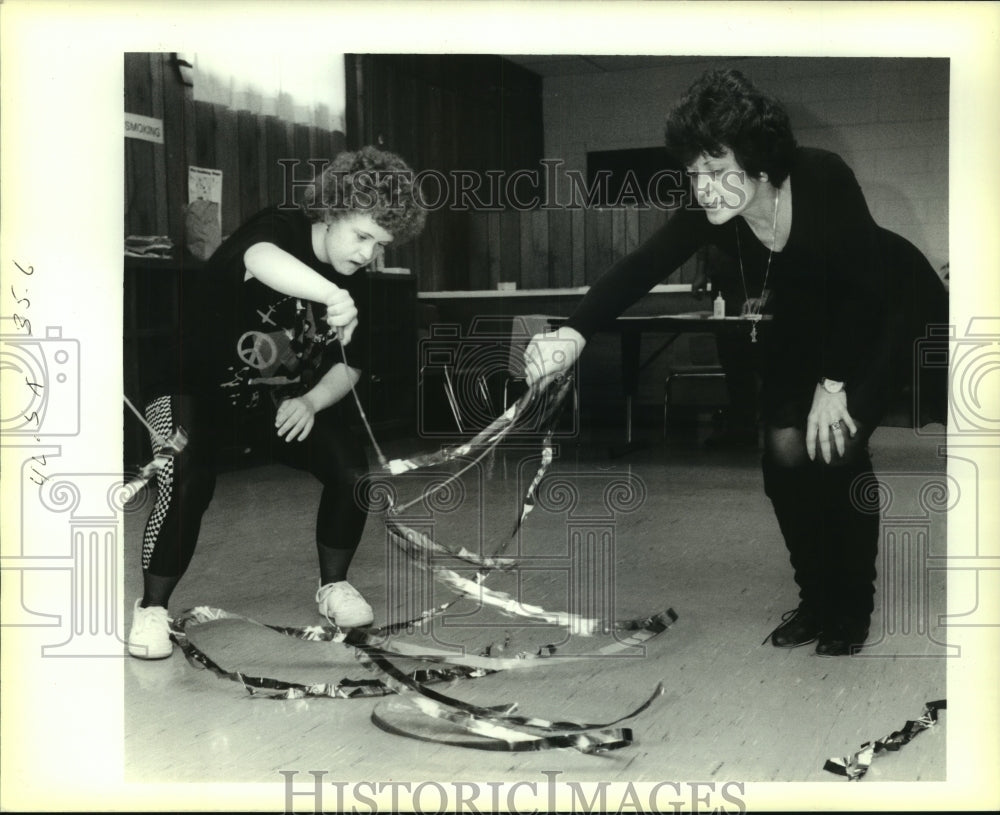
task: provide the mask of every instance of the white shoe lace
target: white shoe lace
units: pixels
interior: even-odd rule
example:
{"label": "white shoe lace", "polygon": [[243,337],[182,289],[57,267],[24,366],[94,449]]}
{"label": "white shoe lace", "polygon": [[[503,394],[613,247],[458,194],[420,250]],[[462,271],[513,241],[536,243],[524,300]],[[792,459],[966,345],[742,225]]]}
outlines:
{"label": "white shoe lace", "polygon": [[149,629],[155,627],[168,627],[169,623],[169,617],[165,608],[157,606],[152,606],[144,608],[140,606],[136,610],[133,622],[133,626],[132,630],[135,635],[140,636]]}
{"label": "white shoe lace", "polygon": [[368,612],[362,616],[369,616],[371,612],[370,606],[358,590],[346,581],[337,581],[320,586],[316,594],[316,601],[319,605],[321,613],[335,624],[336,613],[328,607],[327,601],[332,593],[340,596],[333,599],[339,600],[341,605],[340,614],[362,611]]}

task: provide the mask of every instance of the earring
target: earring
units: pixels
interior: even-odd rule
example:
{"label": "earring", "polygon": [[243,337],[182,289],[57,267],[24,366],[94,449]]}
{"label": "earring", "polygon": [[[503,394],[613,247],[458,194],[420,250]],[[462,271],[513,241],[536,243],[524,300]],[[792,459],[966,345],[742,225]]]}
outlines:
{"label": "earring", "polygon": [[768,177],[767,173],[763,172],[759,174],[759,179],[762,183],[766,183],[768,181]]}

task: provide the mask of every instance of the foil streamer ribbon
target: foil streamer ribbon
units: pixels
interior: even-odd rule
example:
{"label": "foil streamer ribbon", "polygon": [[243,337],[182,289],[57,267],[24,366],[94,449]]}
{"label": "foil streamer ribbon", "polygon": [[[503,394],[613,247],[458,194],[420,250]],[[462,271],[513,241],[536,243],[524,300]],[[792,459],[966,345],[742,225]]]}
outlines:
{"label": "foil streamer ribbon", "polygon": [[[533,386],[515,404],[467,443],[426,455],[387,461],[373,436],[359,401],[358,406],[382,467],[392,475],[447,463],[475,454],[474,460],[409,503],[386,508],[385,523],[397,544],[413,560],[455,591],[457,597],[408,620],[374,629],[343,630],[334,625],[297,628],[268,625],[202,605],[171,621],[172,635],[190,663],[241,684],[253,696],[274,699],[378,697],[394,694],[410,703],[377,706],[372,713],[372,723],[386,731],[417,739],[479,749],[519,751],[569,747],[589,754],[626,747],[634,741],[631,729],[615,726],[643,712],[663,692],[661,684],[647,700],[630,713],[607,723],[582,724],[515,715],[516,704],[485,707],[471,705],[430,689],[429,685],[487,676],[499,671],[532,667],[554,657],[565,660],[589,659],[635,647],[667,629],[678,617],[672,608],[645,618],[606,624],[599,620],[525,604],[505,593],[487,589],[481,584],[492,572],[516,567],[516,561],[500,557],[534,507],[534,494],[553,458],[551,428],[545,433],[540,466],[526,491],[512,533],[492,555],[480,555],[463,547],[452,551],[398,521],[400,512],[448,485],[495,448],[539,398],[540,391]],[[190,624],[235,618],[304,641],[339,643],[354,649],[355,657],[378,677],[365,680],[345,678],[333,683],[298,683],[223,669],[192,643],[186,631]],[[544,645],[533,651],[502,657],[507,648],[488,648],[480,655],[465,655],[411,644],[392,637],[400,631],[438,615],[466,596],[498,608],[505,614],[568,627],[574,634],[627,633],[590,655],[559,654],[556,645]],[[412,712],[438,720],[475,738],[423,735],[400,720]],[[554,383],[554,398],[542,410],[542,425],[552,421],[572,383],[566,377]],[[431,557],[453,557],[477,568],[474,580],[451,571],[431,564]],[[403,672],[388,658],[393,657],[428,662],[434,666]]]}
{"label": "foil streamer ribbon", "polygon": [[155,430],[127,397],[122,395],[125,403],[157,442],[157,447],[152,461],[143,466],[138,474],[122,487],[121,499],[123,504],[130,502],[171,459],[182,452],[188,441],[188,436],[183,427],[178,426],[169,438],[165,438]]}
{"label": "foil streamer ribbon", "polygon": [[[514,537],[534,507],[535,492],[552,461],[552,429],[548,430],[543,441],[540,465],[522,500],[521,510],[509,537],[494,555],[484,557],[471,552],[463,547],[457,551],[446,549],[419,532],[401,523],[397,518],[401,512],[432,494],[443,489],[495,448],[539,398],[540,392],[537,387],[532,387],[512,406],[466,444],[411,458],[386,462],[383,466],[393,475],[451,462],[479,451],[475,459],[448,478],[408,503],[389,506],[385,514],[385,524],[404,553],[459,595],[475,599],[485,605],[494,606],[513,618],[519,616],[546,623],[567,626],[575,633],[590,635],[601,629],[601,621],[563,612],[549,612],[538,606],[525,604],[507,594],[485,588],[482,583],[493,570],[515,568],[516,561],[498,557]],[[573,384],[569,376],[555,382],[551,401],[543,406],[540,424],[550,423]],[[430,555],[445,554],[475,566],[478,570],[474,578],[466,578],[451,570],[430,564]],[[402,623],[398,627],[409,626],[442,613],[456,601],[452,601]]]}
{"label": "foil streamer ribbon", "polygon": [[[191,663],[210,669],[221,677],[231,679],[259,690],[266,689],[265,685],[257,685],[243,674],[222,669],[191,642],[187,632],[188,626],[225,619],[235,620],[262,627],[293,638],[313,642],[343,643],[382,656],[391,656],[434,663],[452,664],[462,669],[458,674],[440,677],[447,680],[484,675],[504,670],[514,670],[534,667],[536,660],[556,657],[558,661],[577,661],[612,655],[640,645],[668,629],[679,618],[672,608],[647,618],[616,622],[615,632],[630,632],[624,637],[616,637],[615,641],[598,649],[591,654],[580,655],[560,653],[558,646],[550,644],[542,645],[532,651],[523,651],[513,656],[493,656],[494,651],[505,652],[505,648],[486,647],[480,655],[460,654],[424,645],[417,646],[385,635],[386,627],[379,629],[354,629],[349,632],[334,626],[287,627],[261,623],[246,617],[208,606],[200,606],[190,609],[172,620],[170,626],[173,637]],[[317,694],[303,693],[302,696],[316,695],[329,696],[325,691]]]}
{"label": "foil streamer ribbon", "polygon": [[[252,696],[276,699],[296,699],[322,697],[333,698],[355,698],[387,695],[398,691],[379,679],[342,679],[334,683],[299,683],[265,677],[251,676],[242,672],[225,670],[190,641],[187,630],[191,624],[201,624],[223,619],[236,620],[259,626],[299,639],[314,642],[344,643],[347,633],[334,626],[311,626],[299,628],[290,628],[268,625],[223,610],[200,605],[171,620],[170,625],[172,637],[192,665],[209,670],[217,676],[240,683]],[[417,669],[410,674],[411,680],[419,683],[448,682],[461,678],[474,678],[485,674],[482,669],[459,667],[445,669]]]}
{"label": "foil streamer ribbon", "polygon": [[554,732],[548,735],[541,733],[534,734],[493,722],[488,716],[484,719],[470,715],[462,716],[432,701],[418,697],[412,702],[417,709],[428,716],[452,722],[482,739],[458,738],[439,736],[421,735],[413,725],[407,727],[399,722],[400,715],[410,711],[402,702],[379,703],[373,711],[371,718],[374,724],[384,731],[418,740],[474,749],[517,752],[561,748],[573,748],[585,753],[596,753],[627,747],[634,742],[631,728],[603,729],[596,733]]}
{"label": "foil streamer ribbon", "polygon": [[827,760],[823,769],[829,772],[846,777],[850,781],[860,780],[867,773],[874,758],[887,752],[896,752],[920,733],[936,725],[939,711],[946,709],[946,699],[926,703],[923,715],[919,719],[907,721],[902,730],[895,731],[883,739],[863,743],[858,751],[847,757],[834,757]]}
{"label": "foil streamer ribbon", "polygon": [[386,715],[405,709],[401,705],[376,706],[371,717],[374,724],[389,732],[421,740],[482,749],[513,751],[550,749],[557,747],[571,747],[585,753],[592,753],[621,748],[632,743],[633,735],[629,728],[614,728],[616,724],[636,716],[650,706],[655,699],[663,693],[663,685],[659,684],[653,694],[633,711],[613,721],[599,724],[549,721],[544,719],[515,715],[516,705],[481,707],[456,700],[414,681],[385,659],[367,650],[368,659],[391,681],[398,684],[401,693],[407,689],[416,693],[402,697],[424,714],[457,725],[462,729],[486,739],[482,742],[463,739],[458,741],[441,737],[423,736],[392,723]]}
{"label": "foil streamer ribbon", "polygon": [[180,454],[188,442],[186,431],[179,425],[169,439],[162,439],[152,461],[143,466],[138,474],[122,487],[122,499],[123,504],[130,501],[155,477],[156,473],[165,467],[173,457]]}
{"label": "foil streamer ribbon", "polygon": [[[430,689],[429,685],[485,676],[512,667],[531,667],[532,659],[554,655],[556,646],[544,646],[535,654],[513,658],[465,657],[442,652],[436,655],[424,648],[387,648],[381,637],[360,628],[345,632],[334,626],[283,627],[268,625],[215,608],[200,605],[171,620],[171,634],[190,663],[241,684],[253,697],[287,700],[318,697],[335,698],[360,698],[403,694],[410,706],[396,704],[374,708],[371,721],[385,731],[418,739],[477,749],[519,751],[570,747],[589,754],[628,746],[634,741],[631,729],[614,726],[642,713],[663,693],[662,682],[648,699],[628,714],[606,723],[579,723],[516,715],[517,704],[484,707],[470,704]],[[221,620],[235,620],[259,626],[294,638],[314,642],[340,643],[353,650],[360,663],[380,676],[376,679],[342,679],[334,683],[298,683],[225,670],[190,641],[187,630],[190,625]],[[400,714],[414,710],[479,736],[479,740],[424,736],[398,722]],[[667,628],[677,617],[672,611],[649,619],[620,624],[624,631],[630,626],[636,632],[633,637],[600,650],[601,654],[649,639]],[[405,673],[386,657],[391,656],[453,663],[451,668],[419,668]],[[591,659],[591,655],[569,656],[562,659]]]}
{"label": "foil streamer ribbon", "polygon": [[[557,645],[547,644],[530,651],[521,651],[512,656],[501,656],[507,651],[507,647],[488,646],[480,655],[463,654],[457,655],[453,652],[433,649],[424,645],[414,646],[403,640],[393,640],[376,633],[366,635],[365,646],[386,655],[448,664],[453,663],[469,668],[476,668],[494,672],[502,670],[515,670],[534,667],[537,660],[555,657],[559,662],[584,660],[608,656],[634,648],[663,632],[679,618],[672,608],[648,618],[616,622],[614,629],[616,636],[615,641],[598,649],[591,654],[581,655],[562,653]],[[351,631],[352,638],[359,635],[359,630]],[[624,638],[616,633],[630,632]]]}

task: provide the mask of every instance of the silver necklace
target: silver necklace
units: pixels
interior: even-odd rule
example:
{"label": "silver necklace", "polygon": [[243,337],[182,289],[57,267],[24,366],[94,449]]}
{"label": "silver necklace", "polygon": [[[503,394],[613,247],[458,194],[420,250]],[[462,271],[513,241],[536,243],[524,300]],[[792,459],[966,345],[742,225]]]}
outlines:
{"label": "silver necklace", "polygon": [[[768,257],[760,298],[757,299],[756,305],[748,305],[748,309],[744,317],[752,322],[751,337],[752,342],[757,343],[757,322],[762,319],[762,309],[767,293],[767,282],[776,239],[776,230],[778,210],[780,198],[780,189],[778,189],[775,199],[772,233],[772,241]],[[735,222],[740,271],[745,297],[745,302],[750,304],[751,299],[749,295],[744,272],[738,222]]]}

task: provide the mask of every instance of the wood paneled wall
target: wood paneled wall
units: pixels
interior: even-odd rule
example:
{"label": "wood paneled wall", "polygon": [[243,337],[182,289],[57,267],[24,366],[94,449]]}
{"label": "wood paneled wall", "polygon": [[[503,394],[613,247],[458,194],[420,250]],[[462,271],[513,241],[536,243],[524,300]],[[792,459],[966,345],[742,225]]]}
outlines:
{"label": "wood paneled wall", "polygon": [[[347,56],[347,127],[350,147],[366,144],[380,145],[401,155],[416,170],[434,170],[446,175],[461,170],[484,175],[488,171],[511,174],[519,170],[539,171],[543,153],[542,84],[539,76],[496,55],[444,55],[366,54]],[[477,219],[448,205],[430,212],[424,234],[409,246],[392,249],[387,255],[387,263],[416,270],[422,291],[463,290],[482,287],[470,279],[469,254],[483,252]]]}
{"label": "wood paneled wall", "polygon": [[[498,282],[515,282],[518,289],[572,288],[593,284],[613,264],[644,242],[665,222],[666,213],[655,209],[630,207],[613,209],[568,209],[469,213],[470,242],[466,268],[467,289],[496,290]],[[681,267],[670,279],[671,284],[690,282],[697,273],[699,257],[695,256]]]}
{"label": "wood paneled wall", "polygon": [[[179,247],[184,243],[184,208],[188,201],[187,177],[189,165],[217,169],[223,172],[222,235],[227,235],[259,209],[291,199],[292,180],[308,180],[312,173],[308,159],[327,159],[346,148],[345,134],[293,123],[274,116],[264,116],[193,100],[192,89],[182,83],[169,53],[126,53],[124,59],[124,103],[126,112],[163,119],[164,143],[160,144],[133,139],[125,139],[125,234],[166,235]],[[295,178],[289,177],[279,160],[298,159]]]}
{"label": "wood paneled wall", "polygon": [[[370,142],[399,153],[416,170],[434,170],[454,179],[454,171],[468,171],[486,179],[486,172],[503,173],[506,179],[523,169],[543,177],[544,137],[541,77],[496,55],[374,55],[347,55],[347,127],[350,147]],[[498,282],[515,282],[519,289],[578,287],[594,282],[611,264],[645,240],[663,221],[664,213],[654,209],[534,209],[508,207],[501,211],[463,211],[447,206],[430,212],[424,234],[410,246],[390,249],[386,263],[416,270],[421,292],[496,289]],[[504,183],[497,198],[492,198],[485,182],[479,199],[503,204]],[[671,279],[679,283],[694,276],[692,263]]]}

